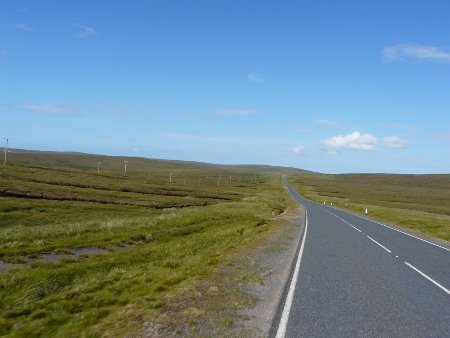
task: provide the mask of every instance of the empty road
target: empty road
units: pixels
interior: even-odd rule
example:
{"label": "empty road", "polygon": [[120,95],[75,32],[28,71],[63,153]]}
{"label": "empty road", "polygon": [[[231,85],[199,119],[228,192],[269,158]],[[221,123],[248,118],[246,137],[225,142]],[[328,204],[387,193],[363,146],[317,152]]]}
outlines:
{"label": "empty road", "polygon": [[313,203],[301,197],[283,178],[286,186],[292,197],[307,209],[307,224],[291,281],[289,282],[287,295],[272,332],[276,337],[349,337],[354,336],[377,337],[450,337],[450,251],[448,247],[420,239],[386,226],[328,206]]}

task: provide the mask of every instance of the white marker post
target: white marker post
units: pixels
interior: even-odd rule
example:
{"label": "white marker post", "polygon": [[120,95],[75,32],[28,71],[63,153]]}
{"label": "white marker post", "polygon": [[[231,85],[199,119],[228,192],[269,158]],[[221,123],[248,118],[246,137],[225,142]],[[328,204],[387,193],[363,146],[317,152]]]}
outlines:
{"label": "white marker post", "polygon": [[100,166],[102,163],[103,162],[99,161],[97,163],[97,173],[100,174]]}
{"label": "white marker post", "polygon": [[9,140],[10,139],[6,138],[6,145],[4,151],[4,163],[3,165],[5,168],[7,160],[8,144]]}
{"label": "white marker post", "polygon": [[127,165],[128,161],[124,160],[124,176],[126,176],[127,169]]}
{"label": "white marker post", "polygon": [[170,173],[169,176],[169,181],[171,184],[172,180],[172,173]]}
{"label": "white marker post", "polygon": [[366,207],[365,211],[365,215],[369,214],[368,213],[368,209]]}

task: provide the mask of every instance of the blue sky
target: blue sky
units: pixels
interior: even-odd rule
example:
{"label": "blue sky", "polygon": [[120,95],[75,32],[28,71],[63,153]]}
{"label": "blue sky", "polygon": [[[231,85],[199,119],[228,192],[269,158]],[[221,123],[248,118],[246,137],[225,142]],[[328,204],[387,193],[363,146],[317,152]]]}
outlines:
{"label": "blue sky", "polygon": [[329,173],[356,172],[450,173],[450,1],[224,1],[220,0],[200,1],[11,1],[3,0],[0,5],[0,138],[9,137],[14,148],[84,152],[225,163],[254,163],[291,166]]}

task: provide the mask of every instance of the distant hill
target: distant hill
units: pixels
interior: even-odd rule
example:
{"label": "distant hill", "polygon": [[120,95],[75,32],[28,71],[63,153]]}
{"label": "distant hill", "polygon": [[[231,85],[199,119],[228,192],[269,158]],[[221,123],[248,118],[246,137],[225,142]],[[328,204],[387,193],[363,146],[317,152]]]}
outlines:
{"label": "distant hill", "polygon": [[155,159],[139,157],[113,156],[102,155],[77,152],[67,152],[45,151],[18,149],[10,149],[11,153],[7,155],[9,164],[67,169],[68,166],[76,170],[83,170],[95,168],[98,161],[102,162],[102,167],[119,168],[123,166],[123,161],[128,161],[130,168],[139,169],[144,169],[149,166],[176,171],[178,168],[199,170],[210,169],[217,169],[227,171],[267,174],[291,175],[308,173],[313,174],[314,172],[297,168],[265,165],[254,165],[250,164],[242,165],[231,165],[215,164],[200,162],[175,160]]}
{"label": "distant hill", "polygon": [[302,169],[290,167],[275,166],[265,165],[217,165],[231,170],[238,171],[253,172],[265,174],[278,174],[285,175],[306,174],[315,174],[315,172],[310,171]]}

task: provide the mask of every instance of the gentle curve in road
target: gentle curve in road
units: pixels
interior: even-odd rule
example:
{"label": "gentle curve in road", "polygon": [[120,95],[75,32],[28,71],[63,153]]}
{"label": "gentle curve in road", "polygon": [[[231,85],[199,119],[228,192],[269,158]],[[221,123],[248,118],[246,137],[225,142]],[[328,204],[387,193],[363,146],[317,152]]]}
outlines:
{"label": "gentle curve in road", "polygon": [[307,209],[308,228],[305,232],[286,301],[281,309],[283,313],[273,332],[278,337],[372,336],[421,337],[450,337],[450,252],[449,248],[407,234],[387,226],[341,210],[314,203],[303,198],[291,187],[283,176],[284,184],[293,198]]}

